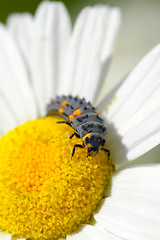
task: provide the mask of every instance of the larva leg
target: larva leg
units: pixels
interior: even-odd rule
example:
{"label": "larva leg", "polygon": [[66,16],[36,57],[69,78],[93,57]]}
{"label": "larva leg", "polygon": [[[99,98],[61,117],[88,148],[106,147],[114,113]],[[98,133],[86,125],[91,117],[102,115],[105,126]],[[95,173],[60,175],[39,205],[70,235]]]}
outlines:
{"label": "larva leg", "polygon": [[102,148],[100,149],[108,153],[108,157],[110,157],[110,151],[108,149]]}
{"label": "larva leg", "polygon": [[70,122],[64,121],[59,121],[56,123],[64,123],[70,126],[71,126]]}
{"label": "larva leg", "polygon": [[70,137],[70,139],[74,136],[78,137],[76,138],[80,138],[80,137],[75,131]]}
{"label": "larva leg", "polygon": [[86,147],[84,145],[76,144],[75,144],[73,148],[72,155],[73,158],[75,151],[76,147],[82,148]]}

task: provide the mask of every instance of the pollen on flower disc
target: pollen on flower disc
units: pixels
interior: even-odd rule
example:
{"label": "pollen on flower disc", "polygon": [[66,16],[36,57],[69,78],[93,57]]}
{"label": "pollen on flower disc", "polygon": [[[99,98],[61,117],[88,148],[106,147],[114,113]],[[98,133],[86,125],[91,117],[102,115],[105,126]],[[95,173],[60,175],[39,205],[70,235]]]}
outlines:
{"label": "pollen on flower disc", "polygon": [[14,237],[36,240],[43,239],[59,239],[74,231],[82,223],[87,223],[90,219],[99,202],[104,195],[107,183],[112,171],[112,166],[108,163],[107,154],[101,150],[95,157],[87,157],[87,148],[81,149],[77,149],[73,158],[71,158],[72,151],[74,144],[82,144],[82,140],[75,138],[70,139],[69,137],[74,131],[72,128],[64,124],[57,124],[61,119],[58,117],[46,117],[46,118],[30,121],[25,124],[14,129],[0,139],[0,230],[9,233]]}

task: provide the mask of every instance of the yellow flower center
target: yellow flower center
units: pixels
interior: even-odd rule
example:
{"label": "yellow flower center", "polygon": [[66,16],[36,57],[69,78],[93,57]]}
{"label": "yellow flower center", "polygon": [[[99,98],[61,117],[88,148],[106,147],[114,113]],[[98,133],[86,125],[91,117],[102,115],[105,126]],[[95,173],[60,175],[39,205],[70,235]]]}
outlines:
{"label": "yellow flower center", "polygon": [[56,124],[62,119],[59,117],[46,117],[46,118],[30,121],[25,124],[14,129],[0,139],[0,230],[11,234],[15,237],[24,238],[34,240],[47,239],[59,239],[74,231],[82,223],[86,223],[91,219],[93,212],[104,195],[107,183],[112,171],[112,167],[107,159],[107,155],[104,151],[100,151],[96,156],[87,157],[87,148],[81,149],[76,149],[75,155],[71,158],[72,151],[74,144],[82,144],[82,140],[75,137],[71,139],[69,137],[74,131],[72,128],[64,124]]}

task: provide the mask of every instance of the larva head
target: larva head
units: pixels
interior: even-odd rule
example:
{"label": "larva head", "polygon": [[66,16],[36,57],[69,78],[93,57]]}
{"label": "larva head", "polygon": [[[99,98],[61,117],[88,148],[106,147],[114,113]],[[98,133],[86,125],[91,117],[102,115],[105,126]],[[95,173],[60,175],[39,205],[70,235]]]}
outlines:
{"label": "larva head", "polygon": [[105,142],[105,140],[101,134],[95,133],[92,133],[85,135],[83,138],[84,145],[88,147],[88,154],[89,156],[91,151],[92,153],[92,155],[94,155],[98,153],[99,149],[100,149],[104,146]]}

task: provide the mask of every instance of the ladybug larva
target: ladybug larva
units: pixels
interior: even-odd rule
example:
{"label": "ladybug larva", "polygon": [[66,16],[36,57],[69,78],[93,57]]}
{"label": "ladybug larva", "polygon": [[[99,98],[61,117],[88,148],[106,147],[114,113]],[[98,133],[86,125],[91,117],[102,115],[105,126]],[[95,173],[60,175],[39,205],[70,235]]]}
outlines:
{"label": "ladybug larva", "polygon": [[96,109],[92,106],[90,102],[86,102],[84,98],[83,99],[77,98],[79,97],[65,96],[61,96],[63,97],[58,97],[55,99],[51,100],[50,104],[48,104],[47,109],[47,115],[53,115],[58,114],[63,117],[66,121],[60,121],[57,123],[63,123],[67,124],[72,127],[75,131],[70,137],[71,139],[74,135],[75,136],[82,139],[83,143],[82,145],[78,144],[75,144],[73,148],[72,154],[72,158],[73,156],[77,147],[82,148],[86,147],[88,148],[87,152],[87,156],[89,155],[93,155],[98,154],[99,150],[103,150],[107,152],[109,157],[110,153],[109,150],[108,150],[103,147],[105,143],[105,141],[104,137],[106,133],[106,129],[103,124],[103,119],[100,118]]}

